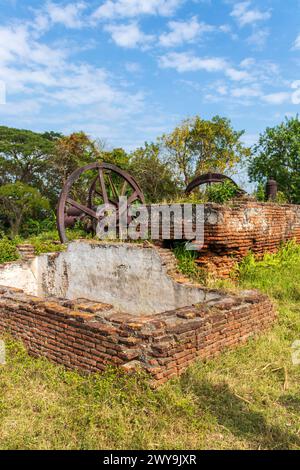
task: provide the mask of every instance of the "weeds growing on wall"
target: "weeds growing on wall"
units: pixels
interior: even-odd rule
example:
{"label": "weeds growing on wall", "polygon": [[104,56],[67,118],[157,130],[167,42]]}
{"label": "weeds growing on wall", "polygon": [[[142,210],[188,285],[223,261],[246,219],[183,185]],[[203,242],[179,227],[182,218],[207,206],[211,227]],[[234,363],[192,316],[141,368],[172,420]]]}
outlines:
{"label": "weeds growing on wall", "polygon": [[204,283],[206,280],[206,271],[198,267],[195,261],[199,254],[199,253],[191,250],[187,250],[184,241],[176,243],[173,251],[178,261],[177,265],[180,272],[191,279],[197,282]]}
{"label": "weeds growing on wall", "polygon": [[220,204],[225,204],[233,199],[238,196],[239,192],[238,187],[229,180],[225,180],[224,182],[213,184],[209,186],[202,190],[199,188],[194,191],[188,195],[184,195],[171,202],[176,203],[204,204],[210,202]]}

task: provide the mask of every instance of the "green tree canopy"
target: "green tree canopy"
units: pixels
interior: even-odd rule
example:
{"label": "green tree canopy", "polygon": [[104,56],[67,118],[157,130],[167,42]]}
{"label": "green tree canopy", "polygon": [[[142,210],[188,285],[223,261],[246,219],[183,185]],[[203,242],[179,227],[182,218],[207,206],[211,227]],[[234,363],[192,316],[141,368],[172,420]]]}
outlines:
{"label": "green tree canopy", "polygon": [[205,120],[197,116],[193,118],[185,120],[169,134],[165,134],[159,139],[166,161],[168,161],[187,185],[194,176],[210,171],[219,172],[223,172],[231,170],[246,157],[250,155],[250,149],[244,146],[240,140],[245,131],[234,131],[229,119],[216,116],[209,120]]}
{"label": "green tree canopy", "polygon": [[168,163],[163,163],[159,157],[160,149],[159,145],[151,143],[145,143],[144,147],[138,149],[132,153],[130,161],[130,171],[136,178],[139,183],[148,202],[156,202],[172,198],[178,193],[178,185],[173,173]]}
{"label": "green tree canopy", "polygon": [[38,133],[27,130],[22,130],[0,126],[0,180],[1,184],[19,181],[23,183],[32,183],[41,184],[43,178],[49,167],[54,148],[54,142],[59,134],[51,133]]}
{"label": "green tree canopy", "polygon": [[254,157],[250,159],[249,170],[249,174],[251,181],[257,181],[263,183],[269,178],[273,178],[278,182],[279,190],[283,192],[291,203],[300,203],[300,124],[299,117],[297,116],[286,120],[278,126],[271,128],[267,128],[265,132],[260,135],[259,142],[254,148]]}
{"label": "green tree canopy", "polygon": [[1,214],[5,216],[9,224],[11,236],[14,237],[19,233],[20,227],[25,217],[29,217],[41,211],[49,209],[49,202],[46,198],[42,196],[38,190],[22,182],[18,182],[14,183],[10,183],[0,186],[0,208]]}

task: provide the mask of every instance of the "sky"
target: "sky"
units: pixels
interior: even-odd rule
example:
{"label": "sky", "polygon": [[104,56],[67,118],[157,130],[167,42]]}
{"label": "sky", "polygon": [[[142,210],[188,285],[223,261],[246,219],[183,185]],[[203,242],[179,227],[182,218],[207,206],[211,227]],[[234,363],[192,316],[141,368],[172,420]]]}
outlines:
{"label": "sky", "polygon": [[184,119],[197,114],[206,119],[218,115],[228,117],[237,130],[245,130],[244,142],[251,146],[267,126],[274,126],[289,116],[298,114],[300,102],[300,0],[233,1],[229,0],[116,0],[71,1],[0,0],[0,124],[39,131],[52,130],[67,133],[82,130],[106,143],[107,148],[120,147],[131,150],[171,130]]}

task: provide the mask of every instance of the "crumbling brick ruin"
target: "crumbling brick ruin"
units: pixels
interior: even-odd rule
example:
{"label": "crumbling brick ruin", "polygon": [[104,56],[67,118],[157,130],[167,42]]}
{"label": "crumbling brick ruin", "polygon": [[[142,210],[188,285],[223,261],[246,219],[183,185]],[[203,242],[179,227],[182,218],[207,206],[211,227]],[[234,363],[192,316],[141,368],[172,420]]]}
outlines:
{"label": "crumbling brick ruin", "polygon": [[[118,365],[128,372],[140,368],[150,374],[154,386],[164,383],[167,379],[177,376],[196,359],[204,360],[246,342],[248,338],[264,331],[274,323],[276,313],[269,298],[256,291],[242,291],[237,294],[230,294],[206,288],[191,281],[178,272],[175,256],[170,250],[149,244],[107,243],[94,241],[80,240],[67,245],[67,251],[36,256],[29,245],[19,247],[23,260],[0,266],[0,313],[0,332],[9,332],[15,337],[23,341],[30,353],[35,356],[44,356],[67,367],[92,372],[103,371],[107,365]],[[227,276],[235,262],[245,256],[250,250],[258,255],[278,249],[282,242],[293,239],[300,241],[300,207],[240,200],[229,205],[206,204],[205,209],[205,245],[199,253],[198,264],[219,275]]]}
{"label": "crumbling brick ruin", "polygon": [[205,208],[205,244],[199,255],[198,264],[219,277],[227,277],[236,263],[246,256],[250,251],[259,257],[268,252],[276,252],[282,243],[293,239],[300,243],[300,206],[288,204],[282,205],[271,203],[259,203],[255,201],[241,199],[229,205],[207,204]]}

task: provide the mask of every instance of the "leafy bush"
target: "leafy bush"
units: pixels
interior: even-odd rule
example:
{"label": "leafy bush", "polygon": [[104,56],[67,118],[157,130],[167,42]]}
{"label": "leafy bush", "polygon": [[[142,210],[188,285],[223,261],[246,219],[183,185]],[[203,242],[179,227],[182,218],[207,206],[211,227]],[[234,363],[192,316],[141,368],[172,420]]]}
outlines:
{"label": "leafy bush", "polygon": [[16,246],[16,242],[12,241],[5,236],[2,236],[2,238],[0,238],[0,264],[7,262],[18,260],[19,256]]}
{"label": "leafy bush", "polygon": [[220,204],[222,204],[232,199],[237,196],[239,191],[238,187],[228,180],[223,181],[225,182],[214,184],[208,187],[206,191],[206,196],[208,201]]}
{"label": "leafy bush", "polygon": [[256,199],[257,201],[261,202],[265,202],[266,200],[266,195],[265,186],[263,183],[259,183],[257,187],[256,191],[254,191],[253,195]]}
{"label": "leafy bush", "polygon": [[300,300],[300,289],[299,285],[300,271],[300,245],[292,240],[281,247],[279,251],[274,254],[266,253],[262,260],[257,260],[253,254],[249,254],[240,264],[237,268],[240,284],[244,287],[255,287],[262,290],[277,299],[290,302]]}
{"label": "leafy bush", "polygon": [[197,282],[204,282],[206,279],[206,272],[202,269],[198,267],[195,261],[198,255],[198,251],[188,250],[186,248],[186,244],[178,242],[174,248],[174,254],[178,261],[178,267],[181,273],[194,280]]}
{"label": "leafy bush", "polygon": [[41,220],[37,219],[33,219],[31,218],[29,219],[23,224],[22,229],[22,235],[25,237],[37,236],[43,233],[44,232],[55,231],[56,229],[56,218],[54,213],[52,213],[51,216]]}
{"label": "leafy bush", "polygon": [[[267,202],[267,199],[265,186],[263,183],[259,183],[257,188],[253,195],[256,199],[258,201],[263,202]],[[279,204],[284,204],[288,203],[288,199],[286,195],[281,191],[278,191],[275,200],[272,202]]]}
{"label": "leafy bush", "polygon": [[238,195],[239,191],[238,187],[229,180],[225,180],[224,182],[220,183],[212,184],[211,186],[207,186],[206,190],[201,190],[201,188],[198,188],[194,191],[188,195],[184,195],[170,202],[177,203],[204,204],[208,202],[223,204],[232,199]]}
{"label": "leafy bush", "polygon": [[35,250],[35,254],[38,255],[43,254],[41,253],[59,252],[63,251],[65,249],[65,245],[61,244],[57,241],[52,240],[43,240],[38,237],[36,237],[29,240],[29,242],[34,246]]}

